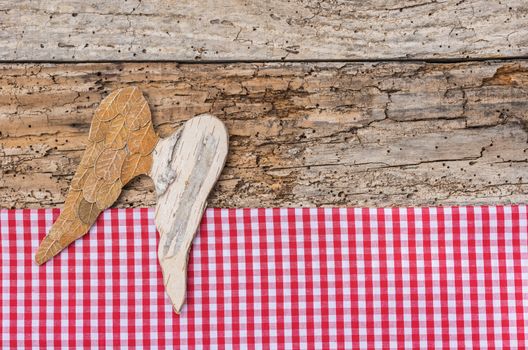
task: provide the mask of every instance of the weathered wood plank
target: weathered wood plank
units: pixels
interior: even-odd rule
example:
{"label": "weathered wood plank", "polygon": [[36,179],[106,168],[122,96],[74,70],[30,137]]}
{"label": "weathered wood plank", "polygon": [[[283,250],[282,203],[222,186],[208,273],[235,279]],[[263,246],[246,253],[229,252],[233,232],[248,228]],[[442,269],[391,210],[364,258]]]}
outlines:
{"label": "weathered wood plank", "polygon": [[[161,136],[166,136],[192,116],[209,112],[224,121],[230,133],[230,151],[225,169],[210,199],[210,206],[232,207],[333,205],[338,206],[372,206],[526,202],[528,195],[527,169],[528,95],[528,60],[507,62],[479,62],[452,64],[341,63],[209,64],[135,63],[119,64],[13,64],[0,66],[0,207],[44,207],[60,205],[82,154],[92,116],[101,99],[114,89],[131,84],[139,85],[149,102],[155,127]],[[154,186],[149,178],[143,178],[126,187],[118,202],[119,206],[153,206],[155,202]]]}
{"label": "weathered wood plank", "polygon": [[334,0],[291,0],[247,1],[235,0],[198,2],[189,0],[177,1],[134,0],[124,1],[80,0],[20,1],[0,0],[0,60],[70,60],[201,60],[360,59],[501,57],[528,56],[528,4],[523,0],[449,0],[445,1],[427,0],[374,0],[356,1]]}

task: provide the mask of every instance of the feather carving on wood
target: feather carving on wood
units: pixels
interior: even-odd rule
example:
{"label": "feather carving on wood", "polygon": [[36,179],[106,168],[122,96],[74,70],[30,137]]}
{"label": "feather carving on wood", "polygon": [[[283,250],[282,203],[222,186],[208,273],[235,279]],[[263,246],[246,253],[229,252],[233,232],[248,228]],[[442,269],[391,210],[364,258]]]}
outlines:
{"label": "feather carving on wood", "polygon": [[[150,112],[147,102],[137,87],[121,89],[113,92],[102,101],[94,116],[89,133],[88,143],[79,166],[72,180],[62,213],[38,248],[35,259],[38,264],[43,264],[57,254],[69,244],[88,232],[100,213],[111,205],[118,197],[124,184],[132,178],[141,174],[147,174],[149,170],[145,167],[135,167],[131,173],[127,173],[126,181],[121,180],[123,164],[128,157],[143,156],[152,160],[152,154],[139,154],[138,149],[143,148],[152,150],[158,141],[157,136],[138,140],[128,137],[134,132],[155,135],[151,121]],[[124,122],[132,118],[133,122]],[[129,147],[130,143],[134,143],[133,147]],[[135,143],[146,143],[139,145]]]}
{"label": "feather carving on wood", "polygon": [[176,311],[180,311],[185,299],[187,259],[193,238],[205,209],[207,197],[217,180],[224,165],[228,147],[228,133],[221,121],[210,115],[201,115],[187,121],[184,126],[166,139],[159,139],[153,128],[150,110],[147,102],[138,88],[131,87],[114,91],[102,101],[93,118],[88,138],[88,144],[70,186],[61,214],[37,249],[35,259],[38,264],[42,264],[52,258],[71,243],[88,232],[101,212],[112,205],[120,195],[122,187],[135,177],[142,174],[148,175],[153,179],[158,199],[156,207],[155,222],[160,234],[158,255],[164,278],[164,284]]}

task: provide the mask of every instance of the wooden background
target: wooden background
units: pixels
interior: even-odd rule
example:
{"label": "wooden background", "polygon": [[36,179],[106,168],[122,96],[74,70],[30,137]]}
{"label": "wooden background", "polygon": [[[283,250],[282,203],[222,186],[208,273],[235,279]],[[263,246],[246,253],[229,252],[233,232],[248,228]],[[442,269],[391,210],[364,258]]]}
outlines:
{"label": "wooden background", "polygon": [[[195,114],[209,112],[224,120],[231,134],[230,153],[226,168],[210,200],[210,205],[223,207],[300,206],[394,206],[513,203],[526,202],[528,191],[528,4],[525,0],[365,1],[320,0],[216,1],[93,0],[59,1],[0,1],[0,208],[60,206],[84,149],[91,118],[100,100],[116,87],[140,85],[150,103],[157,132],[165,136]],[[148,178],[139,178],[127,187],[116,206],[149,206],[154,204],[153,185]]]}

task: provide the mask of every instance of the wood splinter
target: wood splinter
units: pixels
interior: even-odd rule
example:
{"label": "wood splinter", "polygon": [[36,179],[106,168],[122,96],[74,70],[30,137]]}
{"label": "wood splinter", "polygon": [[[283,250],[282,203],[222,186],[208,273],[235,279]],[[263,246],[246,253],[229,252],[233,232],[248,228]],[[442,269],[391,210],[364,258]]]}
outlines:
{"label": "wood splinter", "polygon": [[179,129],[166,139],[160,139],[153,129],[150,111],[147,102],[138,88],[132,87],[114,91],[102,101],[92,121],[87,146],[70,186],[61,214],[37,249],[35,260],[40,265],[51,259],[71,243],[88,232],[101,212],[112,205],[118,198],[123,186],[138,175],[145,174],[153,179],[157,196],[155,223],[160,235],[158,255],[163,274],[164,284],[176,312],[180,312],[185,300],[187,261],[191,245],[206,206],[206,201],[224,166],[228,148],[228,134],[223,122],[211,115],[200,115],[189,120]]}

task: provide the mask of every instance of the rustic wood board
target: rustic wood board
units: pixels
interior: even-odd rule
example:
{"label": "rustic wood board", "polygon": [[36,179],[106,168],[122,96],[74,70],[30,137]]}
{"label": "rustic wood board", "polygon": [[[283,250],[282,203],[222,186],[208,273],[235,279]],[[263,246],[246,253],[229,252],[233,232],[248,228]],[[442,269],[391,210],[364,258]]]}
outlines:
{"label": "rustic wood board", "polygon": [[[363,206],[430,205],[525,202],[527,197],[528,60],[495,61],[435,64],[429,63],[268,63],[212,64],[136,63],[50,64],[6,64],[0,66],[0,207],[39,207],[60,206],[86,144],[90,122],[97,104],[112,90],[133,83],[143,90],[151,108],[155,130],[165,137],[193,115],[210,112],[224,121],[230,133],[230,153],[224,170],[209,202],[209,206],[232,207],[279,206]],[[117,206],[153,206],[155,202],[154,186],[145,176],[125,187]]]}
{"label": "rustic wood board", "polygon": [[0,0],[0,61],[38,60],[52,61],[173,60],[310,60],[365,59],[369,60],[418,58],[427,59],[478,58],[524,56],[528,55],[528,3],[523,0],[410,0],[375,0],[355,1],[333,0],[289,0],[247,1],[235,0],[199,2],[190,0],[177,1],[131,0],[119,1],[85,0],[16,1]]}

